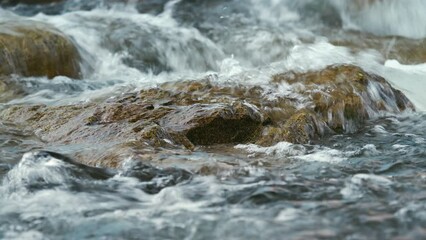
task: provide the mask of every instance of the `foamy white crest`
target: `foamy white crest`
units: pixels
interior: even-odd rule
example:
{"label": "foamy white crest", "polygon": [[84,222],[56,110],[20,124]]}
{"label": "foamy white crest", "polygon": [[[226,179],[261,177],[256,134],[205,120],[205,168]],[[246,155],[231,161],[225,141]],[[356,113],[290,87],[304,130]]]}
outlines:
{"label": "foamy white crest", "polygon": [[235,146],[236,149],[241,149],[246,151],[249,153],[262,154],[280,156],[288,156],[286,157],[301,155],[306,153],[306,149],[302,145],[298,145],[287,142],[280,142],[270,147],[263,147],[253,144],[243,145],[245,144],[240,144]]}
{"label": "foamy white crest", "polygon": [[300,17],[298,13],[289,9],[287,5],[288,0],[265,0],[261,1],[257,0],[250,0],[250,4],[253,6],[252,8],[258,18],[262,21],[271,23],[276,24],[277,22],[286,24],[290,21],[296,21],[300,19]]}
{"label": "foamy white crest", "polygon": [[396,60],[389,60],[385,62],[385,67],[382,72],[382,75],[398,89],[404,92],[407,96],[413,103],[418,111],[426,111],[426,94],[424,94],[426,90],[426,64],[410,65],[405,65],[401,64]]}
{"label": "foamy white crest", "polygon": [[302,216],[307,214],[306,212],[300,209],[292,208],[287,208],[285,209],[280,211],[276,218],[273,220],[280,222],[287,222],[292,221],[298,219]]}
{"label": "foamy white crest", "polygon": [[[122,59],[127,57],[128,52],[111,52],[102,45],[102,37],[106,31],[111,31],[111,24],[116,21],[143,29],[142,34],[148,34],[145,36],[141,35],[140,38],[153,38],[152,44],[158,51],[158,58],[174,69],[178,69],[181,71],[197,70],[197,64],[200,65],[199,69],[203,68],[202,64],[215,65],[217,60],[220,60],[222,53],[220,49],[212,42],[200,34],[197,29],[182,27],[171,17],[171,11],[173,5],[168,4],[165,12],[157,16],[146,14],[140,14],[133,11],[96,9],[89,12],[73,12],[57,16],[48,16],[40,14],[33,19],[50,23],[72,37],[78,44],[89,56],[83,56],[87,58],[95,58],[94,61],[86,60],[90,63],[94,64],[95,73],[91,78],[102,80],[105,79],[126,79],[136,83],[144,80],[144,73],[141,73],[137,70],[122,63]],[[131,51],[141,51],[141,49],[128,49]],[[156,34],[158,39],[154,40],[155,36],[152,34]],[[145,79],[149,82],[153,79]]]}
{"label": "foamy white crest", "polygon": [[297,156],[294,158],[310,162],[321,162],[334,163],[338,163],[343,161],[347,159],[347,156],[342,152],[338,150],[324,147],[319,149],[321,150],[317,150],[309,154],[301,156]]}
{"label": "foamy white crest", "polygon": [[235,146],[236,149],[241,149],[253,155],[262,154],[275,157],[286,157],[299,160],[310,162],[319,162],[338,163],[347,159],[353,153],[349,152],[346,153],[338,150],[320,146],[315,146],[313,150],[308,150],[302,145],[298,144],[294,144],[286,142],[281,142],[269,147],[263,147],[253,144],[243,145],[245,144],[240,144]]}
{"label": "foamy white crest", "polygon": [[283,61],[272,64],[273,67],[277,70],[293,70],[299,72],[304,72],[312,70],[319,70],[333,64],[354,64],[362,67],[367,70],[371,70],[377,68],[382,57],[376,53],[368,51],[364,51],[354,54],[347,47],[334,46],[323,39],[313,44],[304,44],[296,45],[290,52],[287,58]]}
{"label": "foamy white crest", "polygon": [[363,197],[366,191],[371,187],[384,189],[388,189],[393,183],[391,180],[385,177],[371,174],[355,174],[350,180],[346,182],[345,186],[340,192],[345,199],[357,199]]}
{"label": "foamy white crest", "polygon": [[68,164],[60,160],[48,155],[42,156],[37,156],[38,152],[30,152],[24,154],[21,160],[13,169],[8,172],[6,177],[4,180],[4,184],[12,188],[16,188],[25,187],[26,185],[35,183],[39,182],[55,184],[61,184],[67,182],[70,176],[67,169]]}

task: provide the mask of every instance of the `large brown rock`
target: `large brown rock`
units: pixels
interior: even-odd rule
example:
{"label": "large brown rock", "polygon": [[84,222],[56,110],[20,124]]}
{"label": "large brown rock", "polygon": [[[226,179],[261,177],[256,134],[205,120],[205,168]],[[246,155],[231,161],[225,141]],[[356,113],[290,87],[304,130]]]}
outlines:
{"label": "large brown rock", "polygon": [[27,126],[28,130],[33,130],[40,139],[51,144],[72,144],[88,146],[86,152],[78,159],[87,164],[114,167],[118,166],[121,160],[134,154],[143,155],[145,150],[149,152],[154,148],[159,147],[179,148],[181,146],[191,150],[198,145],[209,145],[223,143],[239,143],[254,142],[260,132],[262,125],[262,117],[255,107],[241,101],[236,101],[232,103],[212,104],[186,104],[183,100],[190,95],[183,93],[175,94],[171,91],[153,89],[131,94],[117,100],[94,104],[49,107],[44,105],[30,106],[14,106],[0,113],[2,120],[10,121]]}
{"label": "large brown rock", "polygon": [[78,51],[71,39],[52,26],[42,23],[31,21],[10,21],[8,22],[0,22],[0,63],[0,75],[6,75],[15,74],[23,76],[47,76],[49,79],[60,75],[72,78],[80,78],[80,56]]}
{"label": "large brown rock", "polygon": [[[358,67],[350,65],[328,66],[324,70],[304,73],[289,72],[276,75],[271,79],[270,86],[278,88],[280,84],[290,85],[296,98],[281,96],[273,98],[258,86],[218,85],[207,80],[189,81],[163,84],[158,88],[144,90],[101,102],[81,105],[59,106],[13,106],[0,112],[0,119],[25,126],[48,144],[74,144],[79,147],[74,157],[81,162],[90,165],[117,167],[125,159],[131,156],[146,160],[157,160],[161,163],[179,159],[170,157],[182,151],[192,150],[198,146],[206,146],[210,149],[219,145],[228,146],[228,149],[239,143],[255,143],[268,146],[281,141],[287,141],[295,143],[307,143],[335,133],[351,134],[363,127],[366,121],[379,116],[383,112],[397,113],[413,107],[409,100],[401,93],[380,77],[366,72]],[[227,151],[225,146],[221,151]],[[164,159],[165,152],[168,157]]]}

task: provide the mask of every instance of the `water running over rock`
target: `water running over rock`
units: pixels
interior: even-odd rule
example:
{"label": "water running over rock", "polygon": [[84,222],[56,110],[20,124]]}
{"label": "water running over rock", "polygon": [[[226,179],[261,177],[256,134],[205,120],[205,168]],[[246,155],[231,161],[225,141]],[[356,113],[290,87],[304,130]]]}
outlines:
{"label": "water running over rock", "polygon": [[424,239],[426,221],[425,190],[426,123],[423,79],[426,78],[422,13],[426,10],[422,1],[370,0],[263,0],[243,1],[159,0],[129,1],[99,0],[93,1],[64,0],[60,1],[0,1],[0,163],[0,239],[283,239],[371,239]]}

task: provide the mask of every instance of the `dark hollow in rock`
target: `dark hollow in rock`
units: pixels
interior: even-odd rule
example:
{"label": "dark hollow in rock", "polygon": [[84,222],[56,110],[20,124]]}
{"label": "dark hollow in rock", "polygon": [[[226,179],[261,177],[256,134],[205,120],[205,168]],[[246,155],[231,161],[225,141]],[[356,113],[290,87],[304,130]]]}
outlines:
{"label": "dark hollow in rock", "polygon": [[254,140],[260,132],[262,120],[261,114],[251,107],[242,103],[232,105],[216,104],[212,105],[200,104],[196,104],[188,107],[184,107],[176,112],[171,113],[161,119],[160,123],[167,131],[185,135],[193,145],[208,145],[230,143],[245,143]]}

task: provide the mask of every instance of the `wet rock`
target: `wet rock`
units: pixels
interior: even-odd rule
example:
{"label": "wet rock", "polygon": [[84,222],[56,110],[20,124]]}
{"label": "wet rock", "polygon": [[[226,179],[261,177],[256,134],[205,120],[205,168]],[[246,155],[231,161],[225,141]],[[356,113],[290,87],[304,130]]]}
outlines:
{"label": "wet rock", "polygon": [[0,112],[0,119],[27,126],[27,130],[35,131],[36,135],[49,144],[87,146],[73,157],[82,163],[95,166],[119,167],[124,159],[131,158],[164,162],[164,153],[168,156],[185,150],[187,155],[198,146],[211,148],[211,145],[223,144],[225,149],[240,143],[255,143],[269,146],[281,141],[297,143],[308,143],[336,133],[343,134],[355,133],[364,126],[367,120],[378,117],[383,112],[397,113],[413,107],[410,101],[400,92],[391,87],[383,78],[366,72],[360,68],[352,65],[327,66],[324,70],[304,73],[287,72],[273,76],[270,85],[277,88],[283,83],[294,92],[288,96],[271,97],[267,90],[257,86],[249,86],[218,84],[209,81],[209,77],[203,80],[167,83],[156,88],[144,90],[96,103],[49,107],[44,105],[32,106],[13,106]]}
{"label": "wet rock", "polygon": [[181,100],[190,98],[190,94],[180,93],[158,89],[152,89],[130,94],[118,99],[110,100],[97,104],[90,104],[50,107],[42,105],[32,106],[15,106],[7,109],[0,114],[2,119],[7,119],[25,125],[44,141],[53,144],[72,144],[88,146],[82,157],[81,161],[86,164],[113,167],[118,167],[121,160],[134,155],[149,155],[156,147],[179,148],[185,147],[191,149],[198,145],[208,145],[222,143],[244,143],[250,141],[254,142],[262,126],[262,117],[255,107],[240,101],[219,104],[215,103],[194,104]]}
{"label": "wet rock", "polygon": [[46,24],[32,21],[15,21],[13,22],[4,22],[0,23],[0,43],[2,47],[0,54],[0,75],[6,75],[15,74],[23,76],[45,76],[52,78],[59,75],[74,78],[80,78],[80,56],[78,51],[72,40],[58,30],[51,26]]}
{"label": "wet rock", "polygon": [[304,73],[286,73],[275,75],[272,80],[278,83],[283,81],[289,84],[300,86],[294,90],[307,100],[306,107],[302,110],[296,112],[282,124],[276,124],[266,128],[263,132],[263,136],[257,143],[268,145],[279,140],[284,140],[297,143],[306,143],[311,140],[318,139],[331,133],[353,133],[359,130],[368,119],[377,117],[380,112],[384,111],[396,113],[409,109],[415,110],[412,104],[400,91],[395,89],[381,77],[373,74],[369,74],[360,68],[352,65],[339,65],[335,66],[330,66],[323,70]]}

